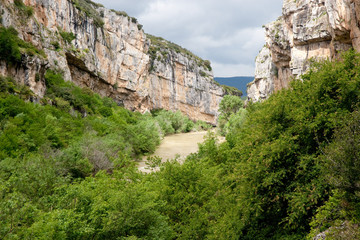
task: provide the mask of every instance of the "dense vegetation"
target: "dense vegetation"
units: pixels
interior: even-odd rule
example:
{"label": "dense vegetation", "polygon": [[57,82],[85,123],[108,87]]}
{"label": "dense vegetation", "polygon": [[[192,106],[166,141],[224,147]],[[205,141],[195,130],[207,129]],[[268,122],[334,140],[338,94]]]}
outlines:
{"label": "dense vegetation", "polygon": [[[335,239],[359,239],[360,203],[360,139],[359,135],[360,123],[359,103],[360,99],[360,56],[349,50],[339,61],[314,63],[310,71],[299,80],[294,80],[289,89],[280,91],[262,103],[250,104],[245,111],[240,99],[235,96],[226,96],[221,104],[220,128],[228,141],[217,145],[215,135],[210,132],[205,142],[200,145],[198,153],[190,155],[183,164],[173,161],[160,164],[160,171],[149,174],[138,173],[134,159],[154,151],[162,136],[177,132],[186,132],[206,124],[202,123],[195,124],[179,112],[156,111],[143,115],[126,110],[108,98],[103,98],[87,89],[83,89],[63,80],[60,72],[48,70],[44,77],[47,88],[45,98],[36,101],[36,96],[26,87],[17,85],[12,78],[0,77],[0,239],[305,239],[327,230],[328,237]],[[13,30],[1,28],[0,34],[0,59],[12,64],[18,64],[24,54],[41,52],[19,40]]]}
{"label": "dense vegetation", "polygon": [[[196,128],[200,129],[210,127],[201,121],[195,124],[179,112],[169,112],[161,110],[145,115],[134,113],[117,106],[111,99],[101,97],[87,89],[82,89],[62,79],[61,74],[49,70],[45,76],[47,88],[46,96],[41,100],[43,104],[35,104],[27,100],[36,98],[27,87],[17,85],[11,78],[0,77],[0,221],[0,238],[20,239],[29,238],[60,239],[78,237],[87,239],[94,235],[101,239],[119,235],[152,236],[157,239],[158,234],[168,234],[169,228],[154,234],[154,225],[166,225],[165,218],[154,210],[161,206],[152,194],[133,186],[133,179],[136,183],[141,175],[135,172],[135,159],[144,154],[153,152],[159,143],[162,136],[170,133],[191,131]],[[74,196],[68,195],[71,187],[76,199],[80,196],[77,187],[94,188],[93,184],[85,179],[97,180],[100,175],[104,177],[103,182],[96,183],[98,191],[103,192],[105,187],[109,195],[101,197],[98,203],[93,202],[95,208],[104,198],[117,202],[113,209],[114,219],[127,221],[121,230],[99,230],[110,223],[94,219],[94,223],[83,223],[90,221],[88,214],[94,214],[95,218],[104,217],[91,212],[86,213],[71,207]],[[99,192],[84,190],[84,202],[98,197]],[[135,216],[135,204],[139,207],[138,213],[144,222]],[[129,212],[123,216],[118,216],[126,207]],[[114,179],[112,191],[108,180]],[[66,223],[65,216],[70,217]],[[111,217],[110,221],[116,221]],[[134,218],[133,222],[128,218]],[[125,198],[119,199],[120,195]]]}
{"label": "dense vegetation", "polygon": [[0,60],[4,60],[9,63],[12,64],[16,64],[21,63],[21,59],[22,55],[26,53],[29,56],[39,55],[40,56],[45,57],[44,53],[33,46],[33,45],[18,38],[18,32],[12,27],[8,28],[0,27]]}

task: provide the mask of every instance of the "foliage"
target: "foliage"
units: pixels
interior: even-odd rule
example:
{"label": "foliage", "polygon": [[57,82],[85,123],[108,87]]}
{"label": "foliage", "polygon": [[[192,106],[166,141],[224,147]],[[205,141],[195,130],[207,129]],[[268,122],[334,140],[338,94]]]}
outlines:
{"label": "foliage", "polygon": [[[154,61],[160,53],[163,57],[167,55],[167,53],[172,51],[178,53],[180,53],[195,61],[196,64],[203,67],[205,69],[211,71],[211,64],[209,60],[204,60],[200,58],[193,53],[188,50],[183,48],[180,46],[176,44],[166,40],[160,37],[158,37],[148,34],[146,34],[147,38],[150,39],[151,43],[149,50],[149,53],[153,64]],[[203,75],[206,74],[204,71],[202,75]]]}
{"label": "foliage", "polygon": [[360,139],[359,135],[360,125],[360,113],[356,110],[345,121],[344,126],[338,129],[335,133],[334,141],[326,147],[323,166],[323,170],[329,181],[334,187],[346,193],[347,199],[350,201],[360,201],[359,195],[360,191],[360,163],[359,159],[360,155]]}
{"label": "foliage", "polygon": [[225,95],[221,102],[220,103],[219,108],[220,116],[219,114],[218,124],[221,135],[225,136],[227,134],[230,127],[230,119],[232,118],[231,122],[233,122],[238,125],[242,123],[239,122],[235,123],[234,121],[238,120],[243,119],[243,116],[245,116],[245,111],[241,111],[238,115],[237,113],[243,106],[243,102],[240,97],[239,97],[232,95]]}
{"label": "foliage", "polygon": [[[136,173],[132,159],[141,154],[154,151],[160,140],[160,128],[156,117],[134,113],[119,107],[110,98],[102,98],[86,89],[81,89],[62,79],[61,74],[49,70],[45,75],[47,89],[44,106],[27,101],[32,94],[27,87],[19,86],[10,78],[0,78],[0,239],[17,238],[21,239],[38,238],[75,238],[116,239],[120,236],[122,240],[128,237],[152,239],[171,239],[172,231],[166,216],[159,211],[164,203],[157,198],[157,193],[148,191],[147,183],[140,181],[143,175]],[[168,113],[162,110],[157,116],[175,115],[173,122],[177,129],[184,128],[182,124],[176,125],[180,119],[192,122],[178,113]],[[85,108],[87,117],[81,117]],[[106,187],[108,196],[103,194]]]}
{"label": "foliage", "polygon": [[231,95],[225,95],[220,104],[219,107],[220,114],[227,120],[229,120],[229,118],[232,113],[236,113],[242,106],[243,108],[243,103],[241,99],[239,97]]}
{"label": "foliage", "polygon": [[26,6],[23,2],[22,0],[14,0],[14,4],[20,12],[28,18],[32,16],[33,14],[33,8],[29,6]]}
{"label": "foliage", "polygon": [[242,91],[238,90],[237,88],[225,85],[221,85],[222,89],[223,88],[225,92],[225,94],[230,95],[232,95],[240,97],[243,95]]}
{"label": "foliage", "polygon": [[154,119],[160,127],[162,132],[162,135],[166,135],[174,133],[185,132],[189,132],[194,130],[198,131],[203,130],[207,130],[212,127],[208,124],[202,121],[198,121],[195,123],[185,116],[179,111],[174,112],[162,110],[160,109],[161,110],[156,110],[152,112]]}
{"label": "foliage", "polygon": [[22,54],[26,54],[30,56],[38,55],[39,56],[45,57],[45,54],[39,50],[30,43],[26,42],[22,40],[17,36],[18,32],[12,27],[6,28],[0,26],[0,60],[4,60],[9,63],[13,64],[17,64],[21,63]]}
{"label": "foliage", "polygon": [[57,210],[39,215],[35,224],[25,232],[25,236],[36,238],[47,238],[50,236],[57,236],[52,238],[73,239],[128,239],[132,237],[135,239],[170,239],[172,232],[166,221],[166,217],[160,214],[159,210],[164,203],[156,199],[156,193],[150,191],[146,191],[146,187],[143,183],[135,184],[133,181],[139,180],[138,176],[127,176],[119,172],[114,172],[112,180],[103,172],[98,174],[95,178],[89,178],[80,183],[76,183],[67,187],[62,187],[58,189],[55,195],[58,200],[54,202],[54,206]]}
{"label": "foliage", "polygon": [[47,91],[42,105],[30,102],[31,94],[27,88],[21,87],[9,78],[0,78],[0,239],[232,239],[308,239],[325,230],[330,238],[358,238],[359,234],[358,148],[359,105],[360,95],[360,56],[349,50],[339,61],[317,63],[299,80],[294,80],[289,89],[281,90],[262,103],[250,104],[245,111],[242,107],[242,102],[232,96],[225,97],[221,105],[221,113],[226,121],[227,141],[219,144],[214,133],[210,132],[197,153],[191,154],[182,164],[175,160],[160,164],[160,158],[150,159],[150,167],[158,167],[159,171],[149,174],[142,174],[137,171],[133,159],[153,151],[163,135],[182,131],[186,132],[204,123],[195,124],[179,112],[155,111],[149,114],[134,113],[117,106],[111,99],[101,97],[87,89],[82,89],[64,81],[59,73],[49,70],[45,75]]}
{"label": "foliage", "polygon": [[[167,203],[165,210],[169,217],[178,238],[189,239],[304,239],[310,229],[310,221],[316,214],[318,209],[328,201],[331,188],[325,181],[326,177],[322,170],[322,150],[334,136],[335,129],[342,127],[344,122],[356,108],[360,95],[358,90],[360,82],[359,73],[359,56],[350,51],[344,55],[342,61],[315,64],[310,72],[303,76],[302,81],[294,81],[290,89],[280,91],[262,103],[253,104],[248,107],[245,116],[243,110],[238,114],[239,119],[230,124],[231,130],[227,135],[227,141],[219,146],[211,135],[200,148],[199,154],[191,155],[183,165],[167,163],[162,166],[158,178],[161,183],[158,188],[163,190],[161,196]],[[339,220],[358,221],[356,202],[351,208],[340,208],[345,214],[335,213]],[[349,236],[355,232],[354,225],[349,224]],[[350,203],[344,198],[340,196],[340,203]],[[227,114],[228,120],[236,115]],[[237,125],[240,120],[242,124]]]}
{"label": "foliage", "polygon": [[[75,37],[74,33],[71,32],[59,31],[60,36],[61,36],[66,43],[69,44],[75,39],[76,39],[76,35]],[[58,43],[56,43],[55,42],[54,46],[57,50],[59,48]]]}
{"label": "foliage", "polygon": [[236,113],[232,113],[230,116],[228,121],[224,120],[224,117],[223,119],[221,115],[219,118],[219,126],[220,132],[222,135],[226,135],[242,128],[244,123],[246,119],[247,114],[247,110],[243,108],[240,108]]}

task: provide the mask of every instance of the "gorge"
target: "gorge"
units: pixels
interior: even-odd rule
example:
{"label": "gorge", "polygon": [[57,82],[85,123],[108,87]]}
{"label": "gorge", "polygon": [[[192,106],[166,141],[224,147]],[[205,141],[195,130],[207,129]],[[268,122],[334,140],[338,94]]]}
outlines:
{"label": "gorge", "polygon": [[[224,94],[223,89],[214,81],[210,61],[205,61],[177,45],[160,38],[145,34],[137,20],[123,12],[106,9],[101,5],[90,1],[64,0],[27,0],[23,1],[2,0],[0,7],[1,19],[0,23],[5,27],[14,27],[18,32],[20,38],[31,43],[36,47],[44,52],[44,56],[29,56],[24,54],[18,66],[11,66],[4,61],[0,61],[0,74],[11,76],[29,87],[40,97],[44,95],[46,88],[44,80],[44,75],[47,69],[60,69],[66,81],[72,81],[80,86],[89,88],[103,96],[111,97],[128,109],[139,111],[143,113],[154,109],[179,110],[194,120],[202,120],[212,124],[216,124],[218,106]],[[27,7],[32,12],[26,12]]]}
{"label": "gorge", "polygon": [[[255,82],[249,84],[247,104],[236,95],[226,94],[233,89],[220,86],[213,82],[211,64],[172,42],[145,33],[136,19],[121,11],[109,10],[89,0],[0,0],[0,240],[33,239],[186,240],[190,239],[227,240],[299,240],[360,239],[360,59],[358,33],[360,23],[359,0],[284,0],[283,17],[265,26],[266,43],[256,60]],[[190,13],[209,14],[202,6],[216,2],[217,6],[237,4],[234,12],[249,8],[240,1],[198,1],[152,0],[155,4],[167,2],[182,4],[186,20]],[[217,17],[230,19],[234,26],[239,26],[232,15],[220,8],[216,10]],[[269,0],[247,1],[267,14],[268,8],[258,2],[274,4]],[[218,118],[217,127],[224,138],[219,139],[213,128]],[[187,5],[190,1],[199,4],[196,12]],[[190,29],[208,31],[206,27],[197,28],[191,21]],[[223,45],[233,43],[227,34]],[[135,5],[149,0],[127,1]],[[204,37],[213,47],[219,43]],[[164,138],[164,149],[158,148]],[[150,170],[144,163],[147,157]]]}

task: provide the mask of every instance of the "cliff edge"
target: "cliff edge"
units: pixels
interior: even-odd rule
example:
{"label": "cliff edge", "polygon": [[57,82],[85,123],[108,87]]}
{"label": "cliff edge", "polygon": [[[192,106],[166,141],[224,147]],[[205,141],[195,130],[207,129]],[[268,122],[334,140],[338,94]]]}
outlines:
{"label": "cliff edge", "polygon": [[124,12],[106,9],[102,5],[86,0],[0,0],[0,22],[3,27],[14,27],[18,32],[20,38],[31,43],[45,53],[45,57],[22,55],[20,64],[13,65],[0,60],[0,74],[13,76],[18,82],[28,85],[38,96],[42,97],[46,90],[44,75],[47,69],[57,69],[62,72],[66,80],[75,82],[78,86],[87,87],[103,96],[111,97],[120,104],[129,109],[144,112],[154,109],[180,110],[194,120],[202,120],[216,125],[218,106],[224,94],[223,89],[214,82],[210,63],[199,58],[182,48],[165,40],[146,35],[137,20],[129,16]]}
{"label": "cliff edge", "polygon": [[354,0],[284,0],[282,14],[277,20],[264,26],[266,38],[266,44],[258,56],[256,61],[255,80],[248,85],[247,95],[250,100],[255,101],[259,101],[266,98],[272,93],[280,89],[288,87],[290,81],[308,70],[310,59],[334,59],[338,57],[341,52],[353,47],[356,51],[360,51],[360,1]]}

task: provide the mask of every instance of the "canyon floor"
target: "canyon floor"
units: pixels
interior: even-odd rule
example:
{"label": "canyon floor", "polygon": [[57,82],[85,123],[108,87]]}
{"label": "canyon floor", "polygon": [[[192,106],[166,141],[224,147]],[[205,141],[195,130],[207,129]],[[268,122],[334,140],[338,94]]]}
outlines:
{"label": "canyon floor", "polygon": [[[207,135],[207,131],[201,131],[199,132],[181,133],[167,136],[163,139],[160,145],[156,151],[150,156],[157,156],[162,158],[162,162],[167,162],[165,161],[173,159],[178,155],[180,156],[178,160],[181,161],[185,159],[189,154],[194,153],[198,151],[198,144],[203,142],[205,139],[203,138]],[[142,160],[138,163],[138,169],[142,172],[151,172],[152,170],[147,168],[146,161],[149,156],[144,156]],[[218,137],[219,142],[225,141],[224,137]]]}

